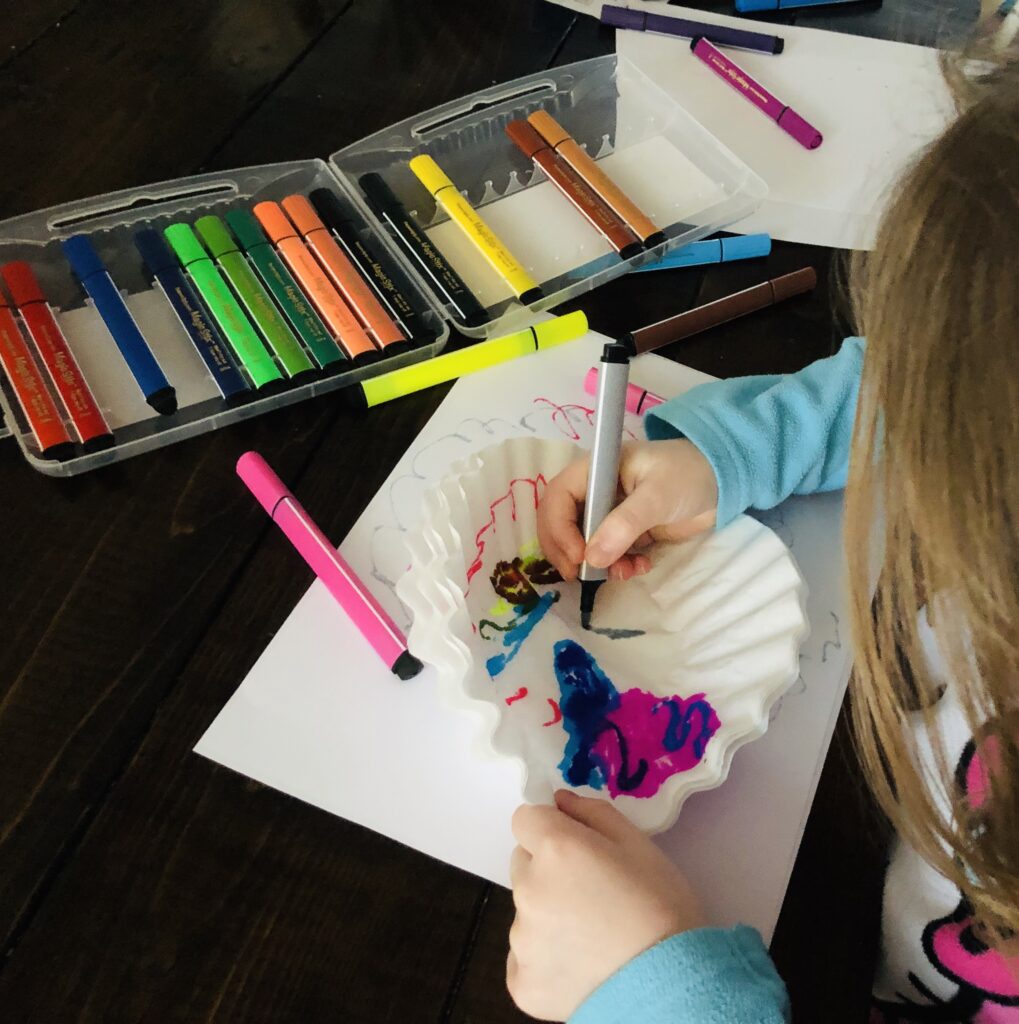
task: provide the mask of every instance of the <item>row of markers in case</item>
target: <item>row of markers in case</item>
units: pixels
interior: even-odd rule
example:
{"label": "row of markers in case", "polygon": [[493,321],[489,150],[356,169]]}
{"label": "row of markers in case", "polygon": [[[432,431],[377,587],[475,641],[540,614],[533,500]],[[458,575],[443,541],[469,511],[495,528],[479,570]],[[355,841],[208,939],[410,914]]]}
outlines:
{"label": "row of markers in case", "polygon": [[[198,218],[194,224],[174,223],[159,231],[147,226],[133,235],[139,257],[165,295],[225,401],[233,403],[274,391],[317,374],[365,364],[433,341],[435,335],[348,218],[335,193],[320,188],[307,197],[296,193],[282,200]],[[10,297],[0,293],[0,362],[43,457],[62,459],[112,446],[116,441],[31,268],[21,260],[0,265],[0,272]],[[150,407],[168,416],[177,411],[177,395],[88,236],[79,233],[60,242],[65,258],[86,292]]]}

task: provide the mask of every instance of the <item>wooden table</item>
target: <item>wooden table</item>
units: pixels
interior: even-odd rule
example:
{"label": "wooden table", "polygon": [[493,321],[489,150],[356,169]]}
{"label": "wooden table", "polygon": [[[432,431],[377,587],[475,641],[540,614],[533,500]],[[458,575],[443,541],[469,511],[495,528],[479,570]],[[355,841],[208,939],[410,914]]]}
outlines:
{"label": "wooden table", "polygon": [[[0,645],[0,1019],[6,1022],[102,1021],[445,1022],[489,1024],[524,1020],[505,995],[503,969],[512,902],[503,890],[228,772],[190,753],[192,747],[293,607],[311,578],[233,475],[234,460],[249,447],[263,452],[336,540],[343,536],[446,392],[441,387],[358,417],[327,396],[72,480],[55,482],[28,469],[11,440],[0,443],[0,580],[7,606]],[[463,3],[401,0],[33,1],[6,15],[0,49],[0,123],[6,143],[0,186],[0,216],[198,171],[326,154],[382,126],[485,85],[612,50],[613,37],[590,20],[534,0]],[[877,932],[881,846],[848,749],[842,724],[827,764],[773,945],[800,1021],[863,1021]],[[815,295],[675,347],[671,356],[715,375],[792,371],[834,350],[846,329],[833,304],[830,251],[781,243],[766,263],[632,276],[575,302],[606,333],[658,318],[775,274],[810,263],[823,277]]]}

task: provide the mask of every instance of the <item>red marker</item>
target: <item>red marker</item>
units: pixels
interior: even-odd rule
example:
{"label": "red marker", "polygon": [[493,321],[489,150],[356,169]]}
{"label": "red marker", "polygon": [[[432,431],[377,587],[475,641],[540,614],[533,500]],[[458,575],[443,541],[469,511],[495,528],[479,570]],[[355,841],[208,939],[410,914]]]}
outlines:
{"label": "red marker", "polygon": [[96,451],[114,445],[113,435],[88,386],[31,268],[23,260],[0,265],[0,272],[41,357],[86,452]]}
{"label": "red marker", "polygon": [[[626,410],[637,415],[642,415],[654,407],[663,403],[665,399],[630,382],[626,392]],[[588,372],[585,378],[584,387],[586,392],[593,395],[597,393],[598,367],[592,367]]]}
{"label": "red marker", "polygon": [[0,363],[44,458],[65,459],[73,455],[74,445],[64,425],[55,403],[47,390],[39,368],[4,297],[0,294]]}

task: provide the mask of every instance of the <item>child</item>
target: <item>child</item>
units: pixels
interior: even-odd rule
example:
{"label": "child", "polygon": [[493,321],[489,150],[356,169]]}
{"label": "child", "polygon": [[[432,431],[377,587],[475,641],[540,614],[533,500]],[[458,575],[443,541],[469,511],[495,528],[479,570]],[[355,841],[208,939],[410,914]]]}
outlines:
{"label": "child", "polygon": [[[624,499],[591,540],[586,557],[619,580],[647,570],[647,558],[632,552],[652,539],[676,539],[729,522],[744,509],[773,507],[789,495],[847,487],[845,530],[856,661],[852,703],[861,761],[877,798],[897,831],[885,884],[882,949],[872,1020],[892,1024],[925,1021],[1019,1022],[1019,837],[1019,199],[1019,67],[1012,65],[963,81],[971,95],[965,112],[912,168],[886,215],[875,252],[855,279],[858,314],[867,339],[846,340],[838,354],[790,376],[744,378],[702,385],[648,415],[648,441],[626,447],[619,475]],[[608,804],[562,791],[553,806],[520,807],[512,822],[518,842],[511,865],[515,906],[507,973],[510,995],[532,1016],[581,1024],[768,1024],[789,1020],[787,996],[756,931],[710,928],[685,880],[655,846]],[[586,549],[576,523],[586,484],[587,462],[577,462],[550,483],[540,511],[540,539],[545,553],[566,578],[573,578]]]}

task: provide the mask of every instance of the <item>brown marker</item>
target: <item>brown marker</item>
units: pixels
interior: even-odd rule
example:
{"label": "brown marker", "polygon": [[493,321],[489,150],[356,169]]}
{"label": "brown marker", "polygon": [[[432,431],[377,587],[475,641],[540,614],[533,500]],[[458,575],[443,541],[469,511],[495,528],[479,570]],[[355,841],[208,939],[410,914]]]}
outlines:
{"label": "brown marker", "polygon": [[554,118],[542,109],[529,115],[527,120],[562,160],[572,168],[600,198],[643,242],[649,248],[665,241],[665,234],[640,210]]}
{"label": "brown marker", "polygon": [[636,355],[648,352],[811,290],[817,285],[816,270],[808,267],[779,277],[634,331],[619,340],[630,345]]}
{"label": "brown marker", "polygon": [[643,249],[640,239],[566,161],[558,156],[545,139],[527,122],[518,120],[507,123],[505,130],[512,142],[528,157],[545,172],[551,182],[607,241],[624,260],[637,254]]}

